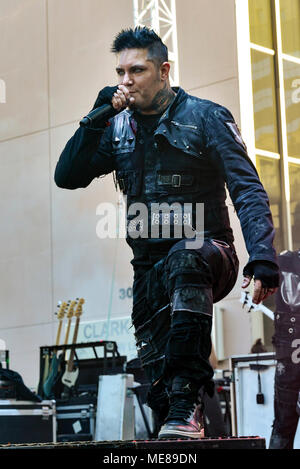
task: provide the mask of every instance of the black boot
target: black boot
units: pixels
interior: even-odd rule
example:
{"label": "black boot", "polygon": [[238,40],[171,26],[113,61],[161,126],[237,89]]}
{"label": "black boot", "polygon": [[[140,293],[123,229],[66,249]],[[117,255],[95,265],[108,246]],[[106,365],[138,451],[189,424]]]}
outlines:
{"label": "black boot", "polygon": [[182,439],[193,438],[198,439],[204,437],[204,428],[202,406],[199,399],[198,390],[198,386],[190,379],[179,377],[175,377],[172,382],[172,387],[169,398],[170,404],[170,409],[164,425],[162,427],[158,435],[158,439],[164,439],[175,438]]}

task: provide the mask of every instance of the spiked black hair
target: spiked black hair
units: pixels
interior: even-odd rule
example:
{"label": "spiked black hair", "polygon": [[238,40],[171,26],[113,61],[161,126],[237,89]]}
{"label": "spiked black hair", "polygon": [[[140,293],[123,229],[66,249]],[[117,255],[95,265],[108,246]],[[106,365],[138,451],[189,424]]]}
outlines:
{"label": "spiked black hair", "polygon": [[130,28],[124,29],[116,35],[112,45],[111,51],[115,53],[119,53],[125,49],[148,49],[148,59],[153,61],[159,67],[163,62],[168,61],[168,50],[167,46],[163,43],[160,37],[156,34],[154,30],[144,27],[139,26],[134,29]]}

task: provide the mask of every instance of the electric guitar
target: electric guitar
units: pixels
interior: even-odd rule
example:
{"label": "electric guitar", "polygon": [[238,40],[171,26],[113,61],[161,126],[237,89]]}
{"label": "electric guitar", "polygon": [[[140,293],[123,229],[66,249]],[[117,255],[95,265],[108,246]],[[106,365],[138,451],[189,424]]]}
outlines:
{"label": "electric guitar", "polygon": [[77,341],[78,332],[80,320],[80,316],[82,315],[82,304],[86,301],[83,298],[79,299],[77,307],[75,312],[76,320],[75,326],[72,343],[72,347],[69,359],[67,365],[66,370],[62,377],[62,383],[69,388],[72,388],[75,384],[78,377],[79,372],[79,368],[74,369],[74,367],[75,345]]}
{"label": "electric guitar", "polygon": [[[74,315],[74,310],[78,300],[80,299],[78,298],[75,300],[71,301],[68,311],[66,316],[68,320],[66,332],[64,341],[64,345],[68,344],[70,329],[72,318]],[[66,350],[64,349],[62,353],[60,355],[58,361],[58,365],[60,376],[60,380],[63,373],[62,370],[64,361],[65,361]]]}
{"label": "electric guitar", "polygon": [[[53,391],[53,386],[58,372],[58,368],[57,349],[54,349],[49,370],[49,374],[43,384],[43,391],[46,398],[51,398]],[[58,313],[56,313],[59,321],[55,345],[58,346],[59,344],[62,326],[63,320],[65,313],[65,311],[68,306],[67,302],[63,302],[57,306],[60,306]]]}
{"label": "electric guitar", "polygon": [[[62,391],[61,386],[62,382],[61,381],[62,376],[65,370],[65,359],[66,351],[64,348],[57,359],[56,370],[56,374],[53,373],[52,388],[52,394],[55,397],[61,395]],[[69,333],[73,315],[74,315],[74,310],[78,300],[78,299],[68,302],[68,310],[66,316],[68,320],[66,332],[65,334],[64,345],[68,344]]]}

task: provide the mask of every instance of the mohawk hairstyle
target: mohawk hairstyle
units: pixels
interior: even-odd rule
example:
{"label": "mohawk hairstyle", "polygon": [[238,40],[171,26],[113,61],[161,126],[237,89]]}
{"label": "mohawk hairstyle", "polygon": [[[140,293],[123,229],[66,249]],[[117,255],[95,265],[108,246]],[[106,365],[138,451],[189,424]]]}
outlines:
{"label": "mohawk hairstyle", "polygon": [[159,67],[163,62],[168,61],[168,50],[167,46],[163,43],[161,39],[155,32],[155,31],[146,27],[137,26],[135,29],[130,28],[121,30],[116,36],[113,42],[112,46],[111,51],[115,53],[119,53],[125,49],[148,49],[148,59],[152,61]]}

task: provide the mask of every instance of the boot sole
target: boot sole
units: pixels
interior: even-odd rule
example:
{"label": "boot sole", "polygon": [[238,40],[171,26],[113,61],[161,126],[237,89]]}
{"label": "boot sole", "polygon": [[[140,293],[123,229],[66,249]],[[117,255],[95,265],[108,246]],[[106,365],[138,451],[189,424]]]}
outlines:
{"label": "boot sole", "polygon": [[200,439],[204,438],[204,435],[200,433],[190,432],[185,432],[185,433],[178,431],[174,430],[172,431],[161,433],[159,433],[158,438],[159,439],[179,438],[182,439]]}

